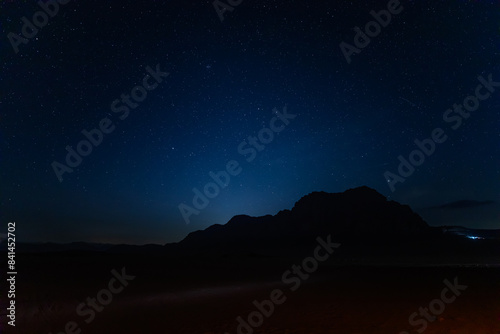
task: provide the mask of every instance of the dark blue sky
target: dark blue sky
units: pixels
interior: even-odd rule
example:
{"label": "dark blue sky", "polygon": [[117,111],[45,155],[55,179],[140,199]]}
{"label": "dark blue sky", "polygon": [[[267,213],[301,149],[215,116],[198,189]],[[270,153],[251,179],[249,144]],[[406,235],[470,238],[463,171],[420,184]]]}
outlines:
{"label": "dark blue sky", "polygon": [[[17,54],[8,38],[10,32],[20,35],[24,16],[33,23],[33,15],[42,9],[36,2],[0,4],[2,28],[0,94],[1,196],[1,220],[17,222],[17,236],[20,241],[79,241],[143,243],[164,243],[180,240],[191,231],[226,222],[235,214],[264,215],[291,208],[301,197],[313,191],[338,192],[364,184],[399,202],[410,205],[433,225],[459,223],[478,228],[500,228],[498,204],[439,213],[426,208],[460,200],[500,201],[500,158],[499,154],[500,87],[479,92],[490,95],[454,130],[457,119],[442,119],[447,110],[475,93],[480,76],[500,83],[500,6],[497,1],[401,1],[402,10],[348,63],[339,46],[342,41],[354,46],[355,28],[374,20],[369,11],[387,9],[388,1],[368,1],[362,5],[344,1],[243,1],[221,21],[211,2],[190,3],[166,1],[72,1],[64,4],[35,35],[19,45]],[[193,187],[202,190],[212,180],[208,173],[224,170],[231,159],[239,163],[240,172],[186,224],[178,208],[181,203],[193,207]],[[428,139],[435,128],[441,128],[448,140],[437,144],[433,153],[392,191],[384,173],[398,173],[399,155],[407,159],[417,147],[413,141]],[[54,161],[65,165],[66,145],[76,150],[79,142],[86,139],[81,131],[99,128],[101,121],[108,132],[72,172],[63,174],[61,183],[52,167]],[[266,131],[260,134],[268,142],[251,162],[237,149],[246,140],[243,150],[251,147],[249,136],[257,136],[286,105],[286,112],[296,116],[278,133]],[[132,93],[142,102],[129,102],[127,115],[110,107],[126,107],[121,100]],[[158,86],[150,72],[157,69],[170,74],[159,77]],[[283,120],[272,123],[279,128]]]}

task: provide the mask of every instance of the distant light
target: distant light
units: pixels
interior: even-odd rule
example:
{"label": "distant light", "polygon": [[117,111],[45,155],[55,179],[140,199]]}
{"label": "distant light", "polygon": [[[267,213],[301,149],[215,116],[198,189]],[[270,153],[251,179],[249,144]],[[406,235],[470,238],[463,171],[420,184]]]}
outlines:
{"label": "distant light", "polygon": [[477,239],[485,239],[481,237],[467,235],[466,237],[470,239],[476,240]]}

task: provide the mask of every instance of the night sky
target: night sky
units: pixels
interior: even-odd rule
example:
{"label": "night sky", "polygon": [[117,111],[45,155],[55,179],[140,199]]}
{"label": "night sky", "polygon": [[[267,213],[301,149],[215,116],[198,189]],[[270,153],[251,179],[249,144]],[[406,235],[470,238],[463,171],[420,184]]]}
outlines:
{"label": "night sky", "polygon": [[[181,241],[189,232],[227,221],[236,214],[265,215],[291,208],[301,197],[313,191],[339,192],[366,184],[392,199],[411,206],[432,225],[458,224],[480,228],[500,228],[500,108],[500,5],[498,1],[401,1],[385,27],[372,31],[369,44],[354,29],[375,20],[369,12],[385,10],[396,1],[231,1],[221,20],[211,1],[76,1],[61,0],[58,10],[43,27],[44,15],[38,15],[38,33],[26,28],[29,38],[22,37],[23,17],[31,22],[41,6],[34,1],[3,1],[0,7],[2,33],[0,91],[1,222],[16,221],[18,241],[77,241],[142,244]],[[402,182],[395,181],[401,156],[408,161],[416,143],[434,136],[442,143],[434,143],[434,151]],[[80,151],[88,155],[65,162],[67,154],[86,139],[85,132],[97,145],[80,144]],[[461,200],[476,201],[479,205],[446,209],[430,208]],[[202,192],[206,184],[212,197],[193,206],[194,188]],[[456,109],[467,98],[471,111]],[[189,225],[178,206],[189,211]],[[219,186],[209,175],[219,173]],[[479,84],[482,100],[474,98]],[[340,43],[352,53],[345,57]]]}

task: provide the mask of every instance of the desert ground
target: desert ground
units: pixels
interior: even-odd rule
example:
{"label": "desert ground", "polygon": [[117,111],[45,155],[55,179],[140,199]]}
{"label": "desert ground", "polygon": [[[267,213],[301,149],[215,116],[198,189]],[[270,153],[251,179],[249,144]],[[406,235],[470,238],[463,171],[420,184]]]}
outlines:
{"label": "desert ground", "polygon": [[[294,263],[299,264],[300,258],[209,257],[195,258],[156,257],[135,255],[128,256],[103,254],[21,255],[19,261],[23,267],[16,286],[16,328],[8,326],[7,333],[58,333],[198,333],[202,334],[235,333],[340,333],[344,334],[379,333],[410,333],[447,334],[500,333],[500,268],[483,266],[409,265],[354,265],[324,262],[306,278],[284,283],[282,276]],[[112,300],[88,322],[90,315],[77,315],[76,308],[89,297],[96,297],[102,289],[107,289],[114,268],[119,273],[123,268],[128,276],[134,276],[120,292],[112,295]],[[410,324],[409,317],[421,307],[426,309],[433,300],[440,299],[447,279],[452,284],[455,279],[462,288],[456,297],[450,290],[444,296],[452,302],[443,303],[444,309],[431,322],[419,315],[414,318],[414,325]],[[255,313],[258,309],[253,303],[271,299],[271,294],[277,290],[282,292],[271,312],[260,319]],[[254,311],[254,327],[242,327],[237,320],[239,316],[248,323],[248,317]],[[434,309],[439,308],[439,302],[434,302]]]}

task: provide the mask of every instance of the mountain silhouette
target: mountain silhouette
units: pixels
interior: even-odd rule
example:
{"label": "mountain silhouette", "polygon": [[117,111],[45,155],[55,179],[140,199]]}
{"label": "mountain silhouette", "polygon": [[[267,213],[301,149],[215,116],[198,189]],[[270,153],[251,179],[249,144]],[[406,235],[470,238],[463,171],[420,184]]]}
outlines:
{"label": "mountain silhouette", "polygon": [[435,232],[435,228],[429,227],[425,221],[408,206],[400,204],[394,201],[389,201],[374,189],[364,186],[338,193],[314,192],[301,198],[291,210],[284,210],[273,216],[252,217],[245,215],[234,216],[226,225],[213,225],[204,230],[190,233],[187,237],[178,244],[181,249],[200,250],[218,250],[261,251],[265,249],[292,249],[309,247],[310,240],[314,241],[317,236],[332,235],[337,241],[373,239],[415,238]]}
{"label": "mountain silhouette", "polygon": [[[291,210],[283,210],[274,215],[255,217],[244,215],[233,216],[225,225],[215,224],[203,230],[192,232],[179,242],[162,245],[107,245],[79,243],[63,244],[19,244],[19,251],[28,253],[53,252],[96,252],[114,254],[168,255],[171,259],[180,256],[216,256],[245,258],[259,256],[300,256],[309,252],[315,245],[317,237],[325,238],[331,236],[332,241],[343,244],[335,253],[338,258],[347,260],[355,258],[400,259],[418,259],[422,262],[439,260],[443,262],[477,259],[496,258],[500,257],[500,230],[480,230],[454,226],[431,227],[408,206],[388,199],[370,187],[363,186],[338,193],[316,192],[308,194],[297,201]],[[0,245],[0,251],[6,251],[7,245],[5,239]]]}

